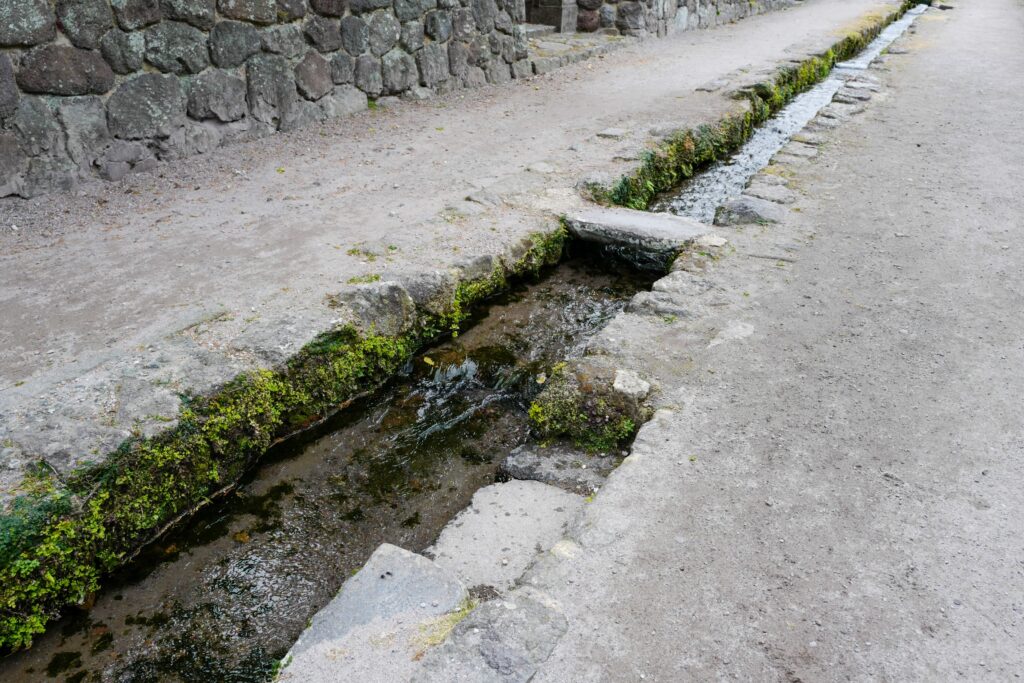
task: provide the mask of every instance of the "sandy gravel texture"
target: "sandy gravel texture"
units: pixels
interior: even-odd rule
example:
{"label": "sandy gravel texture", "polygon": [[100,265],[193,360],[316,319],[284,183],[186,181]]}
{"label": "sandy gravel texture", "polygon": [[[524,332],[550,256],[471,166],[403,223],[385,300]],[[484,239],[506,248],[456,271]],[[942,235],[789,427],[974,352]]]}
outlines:
{"label": "sandy gravel texture", "polygon": [[569,618],[569,631],[533,681],[838,680],[1014,680],[1024,674],[1024,547],[1024,345],[1021,171],[1024,137],[1018,118],[1024,102],[1016,75],[1024,69],[1024,5],[1014,0],[954,3],[955,10],[930,10],[877,71],[884,87],[861,114],[822,134],[827,140],[816,160],[791,159],[785,164],[798,195],[789,222],[724,231],[736,252],[709,266],[706,315],[658,327],[641,319],[612,325],[602,336],[659,385],[664,410],[642,431],[631,455],[585,512],[572,538],[578,550],[541,561],[525,580],[558,601]]}
{"label": "sandy gravel texture", "polygon": [[340,288],[351,276],[390,267],[345,253],[354,246],[396,252],[391,260],[420,266],[453,263],[461,254],[489,252],[495,239],[512,239],[467,220],[438,220],[440,213],[473,192],[546,161],[553,173],[532,173],[539,185],[550,183],[549,174],[571,187],[581,170],[596,162],[606,163],[623,147],[634,157],[639,142],[595,138],[595,132],[618,125],[645,138],[650,122],[693,122],[722,108],[718,97],[693,95],[696,86],[750,64],[762,67],[785,58],[787,48],[815,37],[820,41],[880,3],[867,0],[814,0],[799,8],[758,17],[714,30],[688,33],[644,44],[531,81],[459,93],[437,101],[391,106],[302,131],[227,148],[205,156],[162,165],[156,174],[85,187],[76,195],[0,201],[0,316],[5,320],[0,337],[0,389],[74,360],[82,363],[112,340],[115,349],[136,345],[187,320],[225,310],[250,313],[321,303],[323,293]]}

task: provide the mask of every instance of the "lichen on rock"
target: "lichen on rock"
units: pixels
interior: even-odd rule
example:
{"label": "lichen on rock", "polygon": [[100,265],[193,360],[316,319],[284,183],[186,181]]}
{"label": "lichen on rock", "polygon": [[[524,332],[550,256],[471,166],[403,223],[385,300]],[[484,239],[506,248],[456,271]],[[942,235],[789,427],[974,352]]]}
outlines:
{"label": "lichen on rock", "polygon": [[616,379],[620,372],[600,364],[595,358],[557,364],[546,379],[544,388],[530,406],[529,415],[532,425],[543,438],[565,438],[589,452],[608,452],[619,448],[629,442],[640,425],[650,418],[650,412],[639,392],[616,390]]}

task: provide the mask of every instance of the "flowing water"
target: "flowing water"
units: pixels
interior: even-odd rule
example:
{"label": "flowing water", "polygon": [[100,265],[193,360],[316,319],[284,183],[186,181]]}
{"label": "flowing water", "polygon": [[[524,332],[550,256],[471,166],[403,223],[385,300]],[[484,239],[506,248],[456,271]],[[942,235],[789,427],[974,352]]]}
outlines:
{"label": "flowing water", "polygon": [[828,78],[806,92],[797,96],[775,116],[755,131],[741,149],[729,158],[713,164],[659,200],[651,207],[651,211],[665,211],[709,223],[713,221],[717,208],[727,201],[740,195],[752,176],[768,165],[772,157],[825,106],[830,103],[837,92],[849,79],[865,69],[897,38],[901,35],[928,6],[919,5],[885,28],[856,58],[837,64]]}
{"label": "flowing water", "polygon": [[518,288],[481,311],[468,331],[415,357],[401,375],[374,396],[345,411],[315,431],[272,452],[234,493],[152,547],[127,571],[109,581],[89,611],[67,616],[27,651],[0,662],[0,680],[241,682],[267,680],[277,659],[284,655],[312,616],[383,541],[418,551],[430,545],[446,522],[467,506],[475,490],[493,481],[502,457],[529,438],[526,409],[539,387],[536,377],[561,359],[581,354],[588,338],[654,278],[617,267],[594,255],[562,263],[538,282]]}

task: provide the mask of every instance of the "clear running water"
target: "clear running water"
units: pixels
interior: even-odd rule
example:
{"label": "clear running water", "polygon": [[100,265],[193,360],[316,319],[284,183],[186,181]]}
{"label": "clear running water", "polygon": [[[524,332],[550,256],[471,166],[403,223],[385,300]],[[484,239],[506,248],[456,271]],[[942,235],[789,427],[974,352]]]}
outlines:
{"label": "clear running water", "polygon": [[535,378],[558,361],[582,354],[588,339],[654,279],[654,275],[616,268],[598,255],[586,255],[557,265],[538,282],[521,286],[490,303],[457,338],[443,341],[415,357],[398,378],[314,431],[270,453],[235,492],[206,509],[180,529],[152,544],[132,566],[108,581],[89,611],[71,610],[29,649],[0,661],[0,682],[12,683],[40,681],[142,683],[263,683],[314,613],[334,596],[342,582],[384,541],[417,551],[431,544],[444,524],[467,505],[476,489],[492,482],[502,458],[528,438],[527,406],[540,387]]}
{"label": "clear running water", "polygon": [[713,221],[717,208],[727,201],[740,195],[751,177],[769,164],[773,156],[825,106],[830,103],[837,92],[847,81],[863,70],[900,36],[928,6],[923,4],[911,9],[899,20],[891,24],[855,58],[837,64],[828,78],[808,91],[798,96],[754,133],[745,145],[730,158],[715,163],[683,184],[679,189],[654,204],[651,211],[665,211],[706,222]]}

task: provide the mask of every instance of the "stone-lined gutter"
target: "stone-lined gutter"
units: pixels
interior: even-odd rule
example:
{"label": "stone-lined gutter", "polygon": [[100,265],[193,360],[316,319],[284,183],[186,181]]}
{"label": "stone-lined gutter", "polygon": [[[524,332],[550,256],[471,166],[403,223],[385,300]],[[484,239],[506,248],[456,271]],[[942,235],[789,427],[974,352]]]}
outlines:
{"label": "stone-lined gutter", "polygon": [[[129,438],[100,465],[80,469],[64,478],[41,462],[0,519],[0,651],[26,647],[66,605],[88,603],[104,575],[127,563],[141,547],[237,483],[245,471],[274,444],[310,426],[386,381],[423,345],[459,328],[473,305],[507,288],[510,281],[533,273],[560,260],[568,236],[563,227],[536,234],[516,253],[493,259],[489,272],[413,291],[395,283],[381,283],[381,296],[398,302],[402,320],[385,334],[372,325],[343,325],[321,335],[279,368],[244,373],[210,395],[188,399],[175,427],[152,438]],[[824,78],[834,64],[855,54],[885,27],[917,2],[905,2],[897,11],[857,33],[845,37],[825,53],[782,70],[772,82],[755,84],[740,93],[750,103],[747,112],[728,116],[717,124],[676,134],[615,187],[595,190],[596,197],[636,208],[646,208],[657,193],[670,189],[703,165],[735,151],[754,130],[794,96]],[[384,308],[361,317],[371,319]]]}
{"label": "stone-lined gutter", "polygon": [[[311,426],[390,379],[422,345],[457,330],[476,303],[508,288],[509,282],[533,274],[560,261],[567,234],[560,226],[546,233],[536,233],[518,252],[495,260],[489,273],[474,278],[440,284],[411,293],[397,283],[382,283],[377,289],[403,313],[394,334],[378,334],[375,326],[343,325],[314,339],[281,368],[243,373],[211,396],[196,398],[186,404],[174,429],[152,438],[129,438],[101,464],[61,477],[41,464],[28,479],[0,523],[0,641],[4,648],[25,647],[66,604],[84,604],[98,588],[101,576],[128,562],[141,547],[233,485],[274,444]],[[383,317],[383,300],[372,314]]]}
{"label": "stone-lined gutter", "polygon": [[889,25],[900,18],[910,9],[919,4],[931,4],[929,0],[905,0],[896,11],[856,32],[851,32],[822,54],[780,69],[772,81],[754,83],[737,91],[734,96],[749,103],[747,110],[725,117],[715,125],[706,125],[674,134],[658,149],[647,153],[641,166],[612,187],[591,187],[595,201],[613,203],[637,209],[647,209],[658,194],[673,189],[707,164],[727,157],[739,149],[750,137],[756,128],[772,117],[795,97],[826,78],[836,63],[847,60],[859,53]]}

